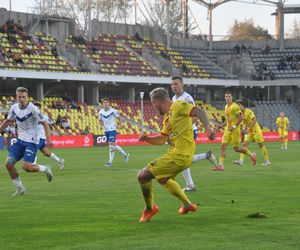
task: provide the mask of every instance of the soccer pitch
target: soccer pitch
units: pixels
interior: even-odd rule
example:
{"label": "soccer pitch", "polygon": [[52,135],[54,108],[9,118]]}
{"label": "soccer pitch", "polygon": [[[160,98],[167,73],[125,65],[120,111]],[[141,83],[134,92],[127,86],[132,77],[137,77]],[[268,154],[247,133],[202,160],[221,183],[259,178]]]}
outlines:
{"label": "soccer pitch", "polygon": [[[247,157],[245,166],[237,166],[230,162],[240,156],[229,147],[224,172],[213,172],[209,162],[203,161],[192,166],[192,174],[198,191],[187,194],[193,203],[199,204],[199,211],[180,216],[177,211],[181,203],[157,183],[154,184],[155,200],[161,211],[148,223],[138,223],[144,204],[136,177],[138,169],[143,168],[149,160],[159,156],[166,150],[168,146],[151,146],[127,147],[130,157],[129,163],[125,165],[120,154],[116,154],[114,165],[110,168],[103,167],[108,158],[108,151],[106,147],[75,149],[57,149],[53,151],[66,160],[65,169],[62,173],[54,163],[39,154],[39,163],[52,165],[54,176],[53,182],[48,183],[44,175],[25,173],[18,164],[18,167],[22,180],[28,192],[22,197],[11,197],[15,189],[4,166],[6,151],[0,151],[1,166],[0,173],[0,249],[274,249],[300,249],[300,167],[300,142],[290,142],[288,151],[281,150],[279,143],[267,143],[272,164],[269,168],[261,166],[262,157],[256,144],[251,144],[250,149],[256,152],[258,157],[257,165],[253,167]],[[197,152],[205,152],[212,148],[219,157],[219,145],[198,145]],[[247,218],[247,214],[263,212],[267,218]],[[183,186],[183,177],[178,174],[177,181]]]}

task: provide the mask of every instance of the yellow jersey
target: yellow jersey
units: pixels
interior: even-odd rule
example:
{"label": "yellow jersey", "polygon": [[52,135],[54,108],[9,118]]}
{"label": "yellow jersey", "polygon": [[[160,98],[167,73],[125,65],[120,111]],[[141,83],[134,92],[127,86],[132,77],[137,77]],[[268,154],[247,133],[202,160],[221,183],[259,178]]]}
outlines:
{"label": "yellow jersey", "polygon": [[225,107],[225,111],[226,125],[226,129],[229,129],[232,125],[236,125],[237,121],[238,121],[238,117],[241,113],[241,111],[239,105],[233,102],[229,105],[227,104]]}
{"label": "yellow jersey", "polygon": [[173,102],[168,113],[165,116],[163,122],[163,128],[161,131],[161,133],[169,137],[170,146],[168,153],[174,153],[184,155],[193,155],[195,151],[195,147],[194,136],[192,126],[192,119],[190,116],[192,109],[195,108],[194,105],[190,104],[185,101],[178,100],[178,101]]}
{"label": "yellow jersey", "polygon": [[[253,111],[250,109],[246,108],[243,113],[244,117],[243,120],[243,122],[248,129],[250,125],[252,121],[252,120],[256,118]],[[257,131],[261,130],[261,129],[257,121],[256,122],[252,128],[252,131]]]}
{"label": "yellow jersey", "polygon": [[[276,124],[279,130],[282,129],[280,130],[284,129],[282,130],[287,130],[288,124],[289,126],[289,121],[287,117],[281,118],[282,117],[278,117],[276,120]],[[281,127],[279,126],[283,126],[283,128]]]}

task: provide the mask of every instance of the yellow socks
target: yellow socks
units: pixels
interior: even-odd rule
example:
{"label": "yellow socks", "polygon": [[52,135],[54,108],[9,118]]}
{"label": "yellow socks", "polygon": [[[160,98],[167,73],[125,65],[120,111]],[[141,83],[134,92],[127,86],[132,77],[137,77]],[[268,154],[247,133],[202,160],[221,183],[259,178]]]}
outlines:
{"label": "yellow socks", "polygon": [[177,182],[171,179],[169,179],[163,186],[172,194],[178,198],[184,205],[189,205],[191,203],[190,201]]}
{"label": "yellow socks", "polygon": [[287,149],[288,141],[288,139],[285,139],[284,142],[285,149]]}
{"label": "yellow socks", "polygon": [[222,166],[224,165],[225,157],[222,157],[222,155],[219,159],[219,165],[223,165]]}
{"label": "yellow socks", "polygon": [[269,157],[267,148],[264,146],[261,148],[261,151],[265,161],[269,161]]}

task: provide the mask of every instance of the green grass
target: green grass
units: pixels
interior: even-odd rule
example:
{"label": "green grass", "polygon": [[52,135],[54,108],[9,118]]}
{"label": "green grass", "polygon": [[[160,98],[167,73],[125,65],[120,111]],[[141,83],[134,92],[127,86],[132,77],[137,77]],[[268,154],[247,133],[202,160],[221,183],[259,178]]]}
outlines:
{"label": "green grass", "polygon": [[[257,147],[253,143],[249,149],[257,151],[258,163],[256,167],[252,167],[248,159],[247,164],[241,168],[230,163],[239,156],[228,147],[228,157],[225,162],[226,172],[213,172],[207,161],[193,165],[192,172],[198,191],[188,195],[193,202],[199,204],[198,212],[181,216],[177,213],[180,203],[155,182],[154,186],[156,202],[161,210],[150,223],[138,223],[144,204],[136,178],[137,170],[143,168],[147,162],[166,150],[166,146],[154,146],[126,147],[131,155],[130,162],[125,166],[120,155],[116,155],[114,166],[110,168],[102,167],[108,157],[107,148],[101,147],[97,148],[53,150],[66,159],[66,167],[62,173],[54,163],[42,156],[39,156],[39,163],[52,164],[55,176],[53,182],[48,183],[45,176],[39,173],[33,174],[23,172],[18,164],[22,180],[28,191],[23,197],[11,197],[14,187],[4,166],[6,151],[1,151],[0,188],[0,249],[240,249],[300,249],[300,186],[299,143],[289,143],[289,151],[280,151],[278,143],[268,144],[272,164],[271,167],[261,167],[262,157]],[[211,146],[219,155],[219,145],[198,145],[197,152],[207,151]],[[245,216],[257,212],[264,212],[268,218],[262,219],[252,219]],[[180,174],[177,179],[182,186],[184,180]]]}

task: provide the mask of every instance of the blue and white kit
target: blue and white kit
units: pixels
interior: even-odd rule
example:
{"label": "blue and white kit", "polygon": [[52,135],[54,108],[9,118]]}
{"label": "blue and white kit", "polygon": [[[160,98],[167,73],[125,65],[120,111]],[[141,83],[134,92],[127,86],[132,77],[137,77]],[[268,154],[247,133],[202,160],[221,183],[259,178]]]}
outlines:
{"label": "blue and white kit", "polygon": [[99,120],[101,120],[102,121],[104,126],[104,130],[107,142],[115,142],[116,140],[117,133],[116,128],[115,118],[118,118],[119,116],[118,111],[110,107],[108,110],[102,109],[99,112]]}

